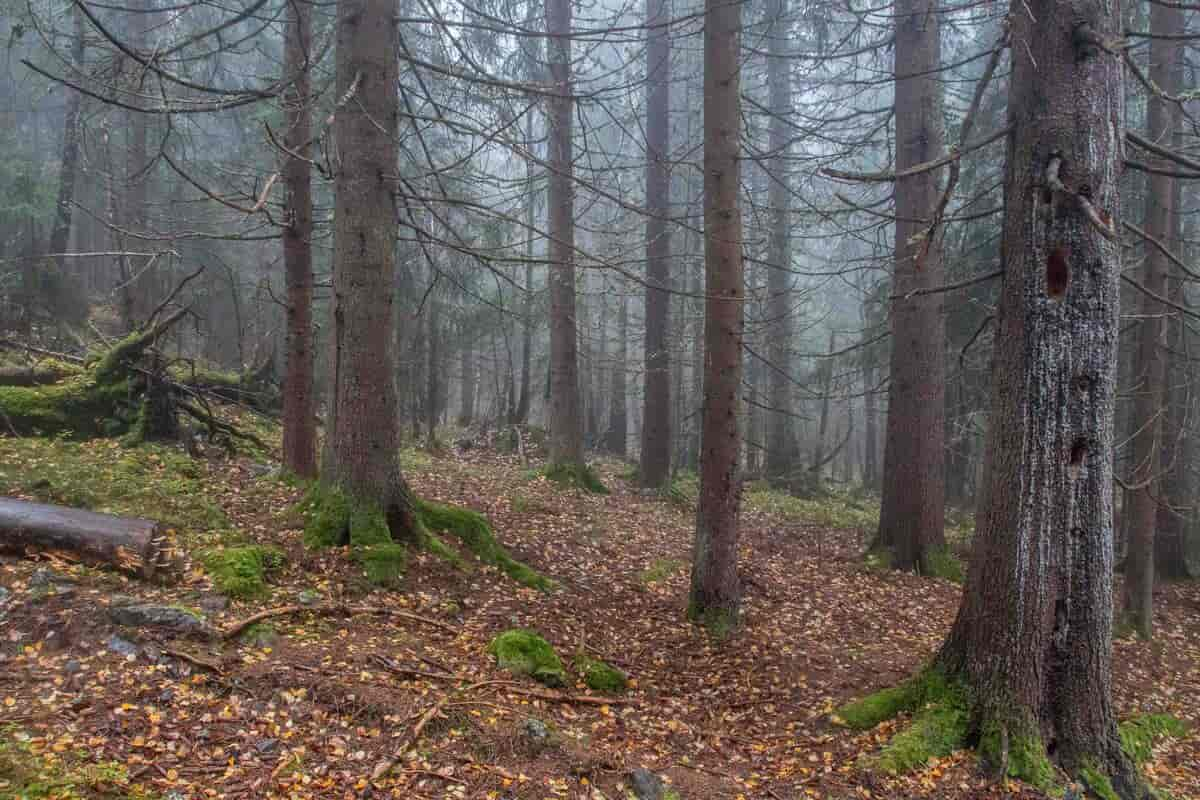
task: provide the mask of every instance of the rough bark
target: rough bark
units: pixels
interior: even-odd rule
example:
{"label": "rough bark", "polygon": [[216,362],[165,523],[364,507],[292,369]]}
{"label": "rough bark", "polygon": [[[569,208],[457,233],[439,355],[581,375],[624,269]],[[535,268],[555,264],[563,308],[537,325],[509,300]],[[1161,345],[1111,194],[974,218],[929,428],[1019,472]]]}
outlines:
{"label": "rough bark", "polygon": [[788,11],[788,0],[771,0],[765,12],[771,23],[768,32],[768,77],[770,120],[768,124],[768,149],[771,155],[767,168],[769,184],[768,197],[770,228],[767,261],[769,340],[767,355],[772,367],[769,371],[769,405],[772,410],[767,412],[765,446],[765,471],[768,476],[784,476],[795,466],[798,456],[798,447],[793,426],[792,386],[789,377],[790,358],[793,329],[791,313],[791,289],[789,219],[790,198],[787,159],[791,135],[787,120],[791,102],[790,62],[787,57],[788,32],[786,22]]}
{"label": "rough bark", "polygon": [[0,549],[22,553],[55,554],[93,566],[110,566],[145,580],[169,575],[172,567],[167,538],[157,522],[146,519],[115,516],[67,507],[0,498]]}
{"label": "rough bark", "polygon": [[646,258],[645,328],[643,387],[643,413],[639,478],[642,487],[661,488],[669,478],[672,432],[669,352],[667,336],[669,330],[670,236],[668,225],[670,181],[668,172],[670,79],[670,45],[666,23],[670,16],[665,0],[646,0],[646,18],[647,30],[646,73]]}
{"label": "rough bark", "polygon": [[1017,753],[1052,758],[1076,776],[1085,768],[1110,780],[1120,798],[1144,798],[1145,790],[1119,745],[1112,699],[1111,651],[1113,543],[1112,492],[1113,423],[1121,252],[1114,232],[1120,230],[1119,181],[1123,155],[1123,100],[1121,61],[1089,41],[1120,36],[1120,17],[1113,4],[1032,0],[1011,18],[1013,44],[1003,242],[1005,269],[997,322],[985,477],[976,523],[976,536],[963,603],[936,663],[946,673],[963,681],[972,704],[973,729],[993,764]]}
{"label": "rough bark", "polygon": [[[533,266],[535,226],[535,185],[532,159],[526,161],[526,174],[527,194],[525,206],[525,256],[526,260],[525,271],[522,329],[522,344],[520,385],[517,403],[512,422],[522,424],[527,423],[530,409],[532,376],[531,369],[535,312],[535,295],[533,287]],[[528,114],[526,137],[532,148],[533,132],[533,111]]]}
{"label": "rough bark", "polygon": [[554,95],[548,98],[548,208],[550,327],[550,411],[549,458],[552,463],[583,464],[582,425],[578,367],[575,274],[573,149],[571,81],[571,5],[570,0],[546,0],[547,59]]}
{"label": "rough bark", "polygon": [[285,38],[285,72],[295,79],[283,98],[287,128],[284,145],[297,156],[285,155],[282,173],[286,192],[287,224],[282,231],[286,292],[286,355],[283,400],[283,466],[300,477],[311,478],[317,476],[314,380],[314,343],[312,313],[313,276],[311,239],[313,228],[311,165],[304,160],[310,157],[311,119],[311,85],[309,63],[311,44],[311,6],[302,0],[291,0],[288,4]]}
{"label": "rough bark", "polygon": [[[474,333],[468,325],[464,323],[460,329],[460,342],[461,400],[458,424],[465,427],[473,424],[475,416],[477,375],[476,356]],[[507,384],[511,389],[511,380]]]}
{"label": "rough bark", "polygon": [[688,615],[720,632],[737,626],[741,593],[737,564],[741,491],[739,467],[742,434],[739,421],[745,296],[741,217],[739,208],[740,62],[741,5],[707,0],[704,39],[704,232],[706,277],[704,379],[699,496]]}
{"label": "rough bark", "polygon": [[[49,242],[49,252],[56,257],[60,277],[66,274],[65,260],[62,254],[66,252],[70,236],[73,212],[73,203],[77,179],[80,151],[79,142],[82,95],[75,90],[67,90],[59,186],[56,207],[56,215]],[[75,28],[72,43],[72,60],[76,69],[83,69],[85,50],[84,14],[77,9],[73,9]]]}
{"label": "rough bark", "polygon": [[[892,563],[897,569],[926,571],[928,553],[944,545],[944,330],[941,293],[907,296],[911,291],[943,284],[944,273],[940,235],[927,244],[924,237],[940,197],[940,170],[930,170],[895,181],[895,253],[893,295],[892,316],[892,350],[883,467],[883,490],[877,546],[893,549]],[[900,0],[896,10],[895,67],[896,171],[902,171],[944,155],[940,82],[940,13],[934,0]]]}
{"label": "rough bark", "polygon": [[354,97],[339,109],[333,127],[341,160],[335,180],[335,259],[331,313],[331,409],[322,482],[386,515],[393,538],[409,538],[417,531],[412,498],[400,470],[392,326],[392,308],[395,279],[394,243],[396,211],[392,179],[397,164],[398,100],[397,32],[391,0],[343,0],[337,7],[336,97]]}
{"label": "rough bark", "polygon": [[[1128,547],[1124,570],[1123,619],[1144,639],[1152,636],[1155,538],[1162,487],[1161,474],[1167,374],[1166,369],[1167,353],[1164,339],[1167,329],[1163,308],[1149,293],[1162,297],[1167,294],[1168,257],[1157,248],[1146,244],[1142,282],[1148,292],[1140,294],[1140,326],[1135,366],[1141,372],[1134,384],[1135,395],[1133,417],[1137,432],[1132,442],[1134,468],[1130,478],[1134,489],[1127,494]],[[1144,229],[1148,235],[1172,248],[1176,239],[1175,179],[1168,175],[1150,174],[1145,195]],[[1149,78],[1166,92],[1179,92],[1178,42],[1167,39],[1151,39]],[[1147,137],[1156,141],[1172,142],[1178,123],[1178,106],[1152,93],[1147,100]],[[1170,7],[1152,4],[1150,10],[1151,33],[1171,34],[1183,29],[1182,12]]]}
{"label": "rough bark", "polygon": [[[834,365],[832,356],[821,359],[817,372],[819,384],[820,398],[820,409],[816,444],[810,469],[819,484],[823,466],[826,462],[825,451],[825,442],[827,435],[831,403],[833,369]],[[836,332],[830,331],[829,352],[834,352],[836,343]]]}

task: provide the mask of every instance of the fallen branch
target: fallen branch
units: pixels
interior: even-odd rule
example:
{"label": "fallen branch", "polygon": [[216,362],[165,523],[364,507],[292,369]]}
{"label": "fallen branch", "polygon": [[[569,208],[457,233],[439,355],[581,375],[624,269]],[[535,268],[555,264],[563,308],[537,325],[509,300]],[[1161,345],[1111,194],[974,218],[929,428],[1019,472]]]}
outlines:
{"label": "fallen branch", "polygon": [[253,625],[264,620],[293,614],[306,613],[340,616],[367,615],[379,615],[396,617],[422,623],[456,635],[460,632],[450,625],[422,616],[398,610],[374,607],[343,605],[316,605],[312,606],[290,605],[261,611],[234,624],[221,633],[221,638],[226,640],[234,638]]}

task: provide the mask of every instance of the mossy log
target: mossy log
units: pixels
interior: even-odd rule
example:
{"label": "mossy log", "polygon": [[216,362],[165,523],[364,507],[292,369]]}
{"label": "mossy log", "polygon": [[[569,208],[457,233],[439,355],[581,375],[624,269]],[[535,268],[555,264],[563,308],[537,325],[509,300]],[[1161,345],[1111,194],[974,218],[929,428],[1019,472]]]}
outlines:
{"label": "mossy log", "polygon": [[0,367],[0,386],[23,387],[39,386],[53,384],[73,375],[79,374],[81,370],[65,364],[53,362],[26,366]]}
{"label": "mossy log", "polygon": [[92,566],[109,566],[144,580],[168,578],[173,574],[172,552],[166,535],[157,522],[147,519],[116,516],[60,506],[0,498],[0,550],[24,554],[51,554]]}

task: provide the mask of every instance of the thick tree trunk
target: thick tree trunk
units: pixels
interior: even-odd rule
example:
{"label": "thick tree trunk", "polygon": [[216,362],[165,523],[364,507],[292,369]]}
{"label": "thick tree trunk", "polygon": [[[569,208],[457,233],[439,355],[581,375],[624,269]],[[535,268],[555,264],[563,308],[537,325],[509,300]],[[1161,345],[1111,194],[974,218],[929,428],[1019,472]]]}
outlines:
{"label": "thick tree trunk", "polygon": [[[1169,260],[1158,248],[1146,244],[1142,283],[1148,291],[1140,296],[1140,327],[1136,363],[1141,378],[1135,381],[1134,423],[1138,430],[1132,442],[1134,469],[1130,479],[1136,488],[1129,493],[1126,512],[1129,536],[1124,572],[1123,619],[1144,639],[1152,636],[1155,538],[1162,484],[1161,474],[1167,374],[1166,369],[1167,354],[1164,339],[1167,329],[1163,307],[1148,294],[1165,297]],[[1151,174],[1146,192],[1144,229],[1148,235],[1172,248],[1177,238],[1178,218],[1174,203],[1176,195],[1175,179],[1169,175]],[[1149,78],[1166,92],[1176,95],[1180,85],[1178,42],[1168,39],[1151,40]],[[1178,125],[1178,106],[1152,93],[1147,100],[1147,137],[1155,141],[1172,142]],[[1151,33],[1174,34],[1184,27],[1180,10],[1152,3],[1150,10]]]}
{"label": "thick tree trunk", "polygon": [[331,315],[331,416],[322,480],[375,512],[382,511],[395,538],[411,537],[416,530],[412,498],[400,470],[392,328],[392,307],[395,278],[394,246],[396,211],[392,180],[398,156],[397,32],[391,0],[342,0],[337,6],[337,97],[354,97],[339,110],[333,126],[341,159],[335,182],[335,261]]}
{"label": "thick tree trunk", "polygon": [[549,133],[547,162],[549,171],[548,206],[550,316],[551,333],[549,458],[552,463],[583,464],[582,428],[577,345],[574,231],[574,199],[571,79],[571,5],[570,0],[546,0],[547,57],[554,95],[547,100]]}
{"label": "thick tree trunk", "polygon": [[660,488],[668,481],[671,461],[671,405],[669,352],[667,334],[669,330],[670,236],[668,225],[670,184],[667,161],[669,148],[670,56],[669,28],[665,24],[670,15],[665,0],[646,0],[647,39],[646,62],[646,240],[646,272],[643,413],[639,478],[642,487]]}
{"label": "thick tree trunk", "polygon": [[771,22],[768,34],[768,77],[770,120],[768,124],[768,147],[771,157],[767,169],[769,183],[768,198],[770,229],[767,262],[768,324],[769,395],[765,442],[765,471],[768,477],[785,475],[795,466],[798,456],[798,446],[793,428],[792,386],[790,381],[793,329],[791,311],[792,280],[790,253],[790,194],[787,177],[789,168],[787,161],[791,134],[787,120],[791,104],[790,62],[787,57],[788,40],[787,17],[789,0],[771,0],[764,13]]}
{"label": "thick tree trunk", "polygon": [[1120,263],[1120,177],[1123,129],[1122,63],[1091,42],[1120,36],[1120,18],[1114,5],[1031,0],[1011,17],[1013,46],[1003,244],[1005,271],[996,331],[986,475],[977,517],[975,543],[963,603],[936,663],[948,674],[964,680],[981,746],[992,760],[1005,761],[1009,752],[1051,757],[1074,775],[1086,765],[1108,777],[1121,798],[1144,797],[1144,789],[1119,745],[1112,700],[1111,637],[1113,599],[1112,454]]}
{"label": "thick tree trunk", "polygon": [[310,165],[304,159],[309,158],[311,131],[311,86],[309,64],[311,45],[311,7],[305,2],[289,2],[285,34],[285,71],[294,81],[284,97],[287,149],[299,157],[286,156],[283,171],[288,219],[282,234],[287,303],[286,314],[286,356],[283,401],[283,466],[300,477],[311,478],[317,475],[314,381],[314,342],[312,318],[313,271],[311,242],[313,219]]}
{"label": "thick tree trunk", "polygon": [[[940,292],[908,297],[911,291],[944,283],[941,235],[928,242],[924,236],[939,200],[940,170],[929,170],[895,181],[895,259],[892,295],[907,297],[893,300],[891,365],[883,467],[883,488],[878,545],[893,549],[893,565],[900,569],[926,571],[929,551],[944,546],[944,324]],[[896,10],[895,72],[896,168],[899,172],[943,155],[939,9],[933,0],[900,0]]]}
{"label": "thick tree trunk", "polygon": [[80,509],[0,498],[0,549],[12,552],[57,554],[93,566],[110,566],[145,580],[168,574],[172,567],[167,538],[158,523],[147,519],[113,516]]}
{"label": "thick tree trunk", "polygon": [[628,355],[628,295],[625,291],[625,287],[621,286],[620,307],[618,317],[618,340],[612,370],[609,420],[606,438],[606,448],[610,453],[624,458],[627,450],[628,430],[628,415],[627,411],[628,395],[626,366]]}
{"label": "thick tree trunk", "polygon": [[704,36],[704,213],[706,283],[704,376],[700,484],[688,614],[718,632],[737,626],[741,592],[737,565],[741,484],[738,461],[741,449],[740,406],[745,294],[741,219],[739,207],[740,75],[741,4],[707,0]]}

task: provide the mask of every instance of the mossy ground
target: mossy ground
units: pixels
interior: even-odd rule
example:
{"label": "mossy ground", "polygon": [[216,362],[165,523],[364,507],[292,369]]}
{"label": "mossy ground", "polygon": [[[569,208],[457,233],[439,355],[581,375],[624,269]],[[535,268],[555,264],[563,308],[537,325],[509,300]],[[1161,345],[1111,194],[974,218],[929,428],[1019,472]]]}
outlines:
{"label": "mossy ground", "polygon": [[497,665],[506,670],[518,675],[528,676],[548,686],[560,687],[566,684],[566,672],[559,657],[550,644],[535,631],[524,629],[510,629],[500,634],[492,640],[487,649],[496,659]]}
{"label": "mossy ground", "polygon": [[584,490],[594,494],[605,495],[610,493],[608,489],[600,480],[598,476],[592,468],[585,464],[561,463],[550,463],[538,473],[548,480],[565,487]]}
{"label": "mossy ground", "polygon": [[260,599],[270,594],[266,578],[283,567],[285,559],[284,552],[275,546],[247,545],[207,551],[201,554],[201,560],[216,589],[229,597],[240,599]]}
{"label": "mossy ground", "polygon": [[480,514],[471,510],[420,499],[416,504],[417,517],[428,531],[450,533],[482,562],[496,567],[502,572],[520,584],[543,591],[552,590],[555,586],[553,581],[525,564],[513,558],[496,538],[486,519]]}
{"label": "mossy ground", "polygon": [[0,728],[0,797],[18,800],[150,800],[158,796],[131,783],[128,771],[124,765],[110,761],[96,762],[91,760],[86,750],[59,749],[35,742],[24,732],[14,727]]}
{"label": "mossy ground", "polygon": [[652,561],[650,565],[637,574],[637,579],[640,584],[648,587],[662,582],[686,568],[687,563],[679,559],[659,558]]}
{"label": "mossy ground", "polygon": [[1140,765],[1150,760],[1154,745],[1163,738],[1182,738],[1188,734],[1188,724],[1175,717],[1165,714],[1142,714],[1120,723],[1119,730],[1122,748],[1127,756],[1136,764]]}
{"label": "mossy ground", "polygon": [[601,693],[610,695],[623,693],[628,687],[628,677],[623,671],[600,660],[583,653],[578,653],[574,660],[574,666],[588,688]]}
{"label": "mossy ground", "polygon": [[0,437],[0,494],[30,496],[40,501],[110,513],[152,518],[181,534],[198,534],[230,528],[232,524],[219,505],[210,498],[206,485],[207,474],[203,466],[180,449],[168,445],[146,444],[129,449],[112,440],[100,439],[78,442],[59,439]]}

